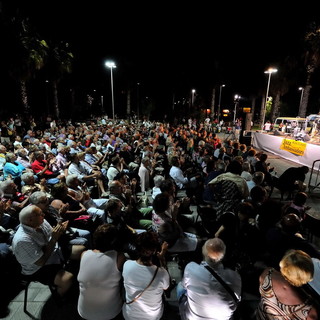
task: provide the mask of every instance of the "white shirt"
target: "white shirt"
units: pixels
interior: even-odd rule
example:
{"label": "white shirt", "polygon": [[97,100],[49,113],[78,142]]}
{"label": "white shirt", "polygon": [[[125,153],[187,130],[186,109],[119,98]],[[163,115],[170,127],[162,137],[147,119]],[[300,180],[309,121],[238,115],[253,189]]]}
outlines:
{"label": "white shirt", "polygon": [[118,315],[121,311],[123,301],[121,295],[121,273],[117,267],[117,252],[113,250],[104,253],[88,250],[82,255],[78,277],[80,291],[78,303],[78,311],[82,318],[93,320],[99,320],[112,319]]}
{"label": "white shirt", "polygon": [[[44,254],[43,247],[47,245],[51,238],[52,230],[51,226],[45,219],[40,228],[41,232],[38,231],[31,227],[21,224],[18,229],[13,238],[12,245],[13,252],[15,256],[20,264],[22,268],[22,273],[26,275],[32,275],[42,267],[35,264]],[[58,245],[56,242],[55,248],[51,255],[45,264],[60,264],[62,260],[62,254]]]}
{"label": "white shirt", "polygon": [[148,169],[143,165],[145,164],[141,164],[139,169],[138,174],[140,178],[140,182],[141,192],[144,192],[148,190],[150,186],[150,181],[149,183],[150,178],[150,174]]}
{"label": "white shirt", "polygon": [[170,177],[174,180],[180,190],[181,189],[185,186],[184,185],[188,183],[188,179],[186,176],[185,178],[182,171],[179,167],[173,166],[172,166],[169,172]]}
{"label": "white shirt", "polygon": [[[187,291],[187,299],[186,303],[182,305],[180,310],[183,314],[180,318],[191,320],[228,320],[232,319],[232,314],[236,308],[236,304],[232,297],[214,276],[204,267],[208,263],[204,262],[198,264],[194,262],[187,263],[182,281],[182,285]],[[222,264],[219,264],[214,267],[214,271],[226,282],[239,298],[241,295],[241,277],[237,272],[230,269],[224,268]]]}
{"label": "white shirt", "polygon": [[[160,320],[163,313],[163,304],[162,297],[163,291],[169,287],[170,281],[168,272],[164,268],[159,268],[157,274],[150,287],[134,302],[130,304],[124,303],[122,310],[124,318],[130,320]],[[156,270],[156,266],[146,266],[138,264],[136,261],[131,260],[127,260],[124,265],[123,272],[124,285],[126,293],[125,299],[128,302],[134,299],[150,282]]]}

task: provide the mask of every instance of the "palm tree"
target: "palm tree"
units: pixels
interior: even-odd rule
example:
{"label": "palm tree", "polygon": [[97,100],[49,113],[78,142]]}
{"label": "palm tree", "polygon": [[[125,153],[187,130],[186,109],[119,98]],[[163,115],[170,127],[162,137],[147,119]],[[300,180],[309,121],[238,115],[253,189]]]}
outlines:
{"label": "palm tree", "polygon": [[30,108],[28,101],[27,82],[35,76],[37,70],[39,70],[43,67],[48,50],[48,46],[45,40],[41,39],[37,33],[32,28],[28,18],[13,17],[6,27],[8,28],[7,39],[7,54],[6,58],[8,71],[10,75],[19,85],[20,96],[22,105],[25,112],[28,112]]}
{"label": "palm tree", "polygon": [[60,113],[58,95],[58,84],[63,77],[67,73],[71,73],[73,60],[74,57],[69,47],[69,42],[59,41],[61,42],[51,45],[50,44],[50,49],[47,63],[45,68],[49,78],[51,79],[53,94],[54,113],[58,120]]}
{"label": "palm tree", "polygon": [[305,35],[305,39],[306,51],[304,55],[304,59],[306,68],[306,83],[304,87],[303,95],[299,110],[299,116],[302,117],[306,116],[307,107],[311,88],[312,88],[311,81],[312,76],[317,68],[319,67],[320,63],[320,26],[313,22],[310,25],[308,30]]}

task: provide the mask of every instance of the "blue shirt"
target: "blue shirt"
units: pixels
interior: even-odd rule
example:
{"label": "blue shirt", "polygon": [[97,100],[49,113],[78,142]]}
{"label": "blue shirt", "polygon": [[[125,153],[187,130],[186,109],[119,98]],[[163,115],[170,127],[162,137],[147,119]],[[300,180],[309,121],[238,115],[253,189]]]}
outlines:
{"label": "blue shirt", "polygon": [[10,175],[14,178],[21,176],[22,172],[26,169],[22,164],[16,161],[14,163],[6,162],[6,164],[4,166],[3,171],[4,175],[4,179],[5,179]]}

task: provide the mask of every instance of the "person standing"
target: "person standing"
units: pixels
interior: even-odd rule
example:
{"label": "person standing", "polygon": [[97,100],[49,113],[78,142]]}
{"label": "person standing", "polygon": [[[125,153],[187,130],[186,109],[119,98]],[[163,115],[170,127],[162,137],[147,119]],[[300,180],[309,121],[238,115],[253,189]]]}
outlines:
{"label": "person standing", "polygon": [[271,122],[268,120],[264,125],[264,129],[265,131],[270,132],[271,128]]}

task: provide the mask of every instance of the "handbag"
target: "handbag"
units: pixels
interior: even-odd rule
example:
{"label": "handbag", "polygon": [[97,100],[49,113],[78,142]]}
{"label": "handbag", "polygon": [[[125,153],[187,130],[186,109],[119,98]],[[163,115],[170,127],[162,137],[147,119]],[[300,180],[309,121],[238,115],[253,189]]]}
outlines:
{"label": "handbag", "polygon": [[228,285],[213,269],[208,266],[205,266],[206,269],[216,278],[227,291],[232,297],[236,303],[237,305],[240,301],[240,300],[236,295],[234,292]]}
{"label": "handbag", "polygon": [[137,295],[134,299],[129,302],[126,302],[126,304],[130,304],[134,302],[141,297],[144,292],[148,289],[154,280],[157,274],[159,267],[157,267],[153,276],[150,282],[144,290]]}

